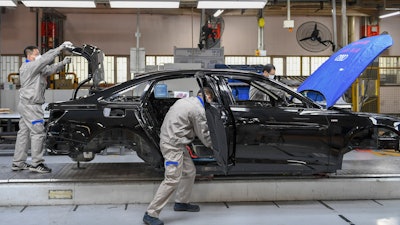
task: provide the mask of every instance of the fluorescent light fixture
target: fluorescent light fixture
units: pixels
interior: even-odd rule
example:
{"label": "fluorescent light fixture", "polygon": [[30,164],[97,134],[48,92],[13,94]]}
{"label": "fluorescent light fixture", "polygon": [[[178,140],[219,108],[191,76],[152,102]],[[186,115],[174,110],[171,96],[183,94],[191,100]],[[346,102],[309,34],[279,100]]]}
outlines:
{"label": "fluorescent light fixture", "polygon": [[96,6],[94,0],[22,0],[22,3],[27,7],[57,7],[76,8],[95,8]]}
{"label": "fluorescent light fixture", "polygon": [[381,19],[393,16],[400,15],[400,11],[395,12],[391,13],[390,13],[379,16],[380,20]]}
{"label": "fluorescent light fixture", "polygon": [[213,15],[215,17],[217,17],[221,15],[221,14],[225,11],[220,9],[216,11]]}
{"label": "fluorescent light fixture", "polygon": [[17,1],[15,0],[0,0],[0,6],[10,7],[14,7],[17,6]]}
{"label": "fluorescent light fixture", "polygon": [[110,4],[111,8],[179,8],[179,0],[110,0]]}
{"label": "fluorescent light fixture", "polygon": [[267,2],[267,0],[199,0],[198,3],[197,8],[202,9],[260,9],[264,8]]}

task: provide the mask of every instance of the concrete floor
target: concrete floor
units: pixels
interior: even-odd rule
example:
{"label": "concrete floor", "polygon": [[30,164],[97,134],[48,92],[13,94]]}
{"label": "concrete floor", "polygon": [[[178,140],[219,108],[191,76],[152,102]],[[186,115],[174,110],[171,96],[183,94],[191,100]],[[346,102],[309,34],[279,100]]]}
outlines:
{"label": "concrete floor", "polygon": [[[200,203],[201,211],[197,213],[181,212],[173,212],[171,203],[165,207],[160,216],[165,224],[176,225],[221,225],[225,224],[244,225],[252,224],[257,225],[371,225],[400,225],[400,200],[363,200],[361,201],[300,201],[268,202],[247,202],[225,203]],[[142,220],[147,204],[126,204],[121,205],[74,205],[52,206],[34,206],[0,207],[1,224],[8,225],[81,225],[139,225],[143,224]]]}
{"label": "concrete floor", "polygon": [[[168,204],[161,213],[160,217],[166,224],[175,225],[220,225],[225,224],[246,225],[250,224],[261,225],[353,225],[400,225],[400,199],[383,199],[353,200],[280,201],[236,202],[223,201],[211,203],[205,202],[199,203],[201,211],[197,213],[179,212],[174,212],[172,204]],[[148,204],[130,203],[128,204],[68,204],[40,205],[0,206],[0,225],[10,225],[80,225],[129,225],[143,225],[142,218]],[[400,156],[391,152],[360,151],[348,154],[343,165],[344,169],[352,171],[352,166],[348,161],[364,164],[368,162],[384,162],[393,172],[393,168],[386,162],[397,162]],[[122,162],[120,163],[141,162],[135,155],[129,153],[124,155],[113,154],[103,155],[98,155],[93,163]],[[72,163],[67,156],[46,156],[46,163],[55,165],[59,163]],[[12,155],[0,156],[0,164],[4,166],[11,165]]]}

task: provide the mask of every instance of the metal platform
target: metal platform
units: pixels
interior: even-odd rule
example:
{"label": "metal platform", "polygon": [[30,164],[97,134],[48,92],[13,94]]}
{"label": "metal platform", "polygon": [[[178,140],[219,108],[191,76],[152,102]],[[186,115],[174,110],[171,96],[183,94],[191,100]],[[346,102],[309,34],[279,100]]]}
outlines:
{"label": "metal platform", "polygon": [[[47,163],[54,171],[49,174],[39,174],[28,171],[13,172],[10,168],[12,156],[3,156],[0,164],[0,205],[48,205],[71,204],[112,204],[147,203],[151,201],[163,177],[163,173],[152,168],[137,160],[130,160],[129,156],[118,156],[122,161],[117,162],[117,157],[112,155],[106,155],[107,161],[102,161],[82,164],[83,169],[78,167],[66,156],[57,156],[59,159],[51,160],[53,156],[46,156]],[[321,177],[313,176],[232,176],[198,177],[192,196],[193,202],[227,202],[250,201],[316,200],[383,199],[400,199],[400,157],[395,155],[381,156],[372,155],[372,153],[358,153],[343,161],[343,169],[334,174]]]}

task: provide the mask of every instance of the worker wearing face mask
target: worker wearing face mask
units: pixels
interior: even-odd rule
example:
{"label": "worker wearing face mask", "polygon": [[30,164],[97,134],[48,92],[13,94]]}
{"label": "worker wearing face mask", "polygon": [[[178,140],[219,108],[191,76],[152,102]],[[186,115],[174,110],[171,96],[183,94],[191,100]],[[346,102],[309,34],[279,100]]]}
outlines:
{"label": "worker wearing face mask", "polygon": [[[44,111],[41,105],[46,101],[44,96],[47,85],[47,77],[62,70],[65,66],[71,62],[71,58],[65,58],[62,62],[51,64],[61,51],[67,48],[72,50],[73,46],[71,42],[67,41],[58,47],[50,50],[41,56],[38,47],[34,46],[29,46],[24,49],[24,54],[26,58],[19,70],[21,87],[19,91],[19,102],[17,109],[21,117],[19,123],[19,129],[17,136],[12,167],[12,171],[29,170],[41,173],[48,173],[52,170],[44,164],[43,154],[44,152],[43,143],[45,138],[44,115]],[[32,160],[31,164],[27,164],[28,149],[31,149],[31,154]]]}
{"label": "worker wearing face mask", "polygon": [[270,79],[276,79],[277,77],[275,76],[275,72],[276,70],[274,65],[272,64],[268,64],[264,66],[263,69],[263,75],[269,78]]}
{"label": "worker wearing face mask", "polygon": [[[269,101],[269,96],[256,88],[252,86],[250,86],[249,93],[249,98],[250,100]],[[263,67],[263,76],[264,76],[270,79],[274,79],[278,80],[276,76],[275,75],[275,66],[271,64],[268,64]]]}

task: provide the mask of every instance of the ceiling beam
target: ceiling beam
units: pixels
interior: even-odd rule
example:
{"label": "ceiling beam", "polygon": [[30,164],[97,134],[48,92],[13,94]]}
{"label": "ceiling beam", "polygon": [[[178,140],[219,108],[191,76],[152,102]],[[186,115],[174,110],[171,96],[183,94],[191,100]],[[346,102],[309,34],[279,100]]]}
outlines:
{"label": "ceiling beam", "polygon": [[[331,16],[331,0],[291,0],[291,14],[294,16]],[[348,4],[347,9],[347,16],[376,16],[386,3],[386,5],[397,3],[399,0],[347,0]],[[126,14],[136,13],[138,9],[110,9],[109,0],[95,0],[96,4],[96,8],[91,9],[71,8],[58,8],[56,9],[62,13],[67,14]],[[201,10],[197,8],[197,0],[180,0],[180,8],[176,9],[140,9],[141,14],[179,15],[201,14]],[[263,10],[266,16],[286,16],[287,12],[287,0],[269,0]],[[246,9],[248,10],[226,10],[223,15],[238,16],[257,16],[259,12],[258,10]],[[340,4],[337,4],[337,11],[340,12]]]}

